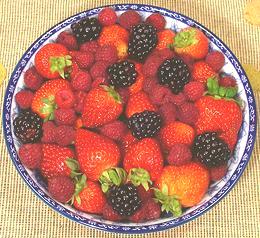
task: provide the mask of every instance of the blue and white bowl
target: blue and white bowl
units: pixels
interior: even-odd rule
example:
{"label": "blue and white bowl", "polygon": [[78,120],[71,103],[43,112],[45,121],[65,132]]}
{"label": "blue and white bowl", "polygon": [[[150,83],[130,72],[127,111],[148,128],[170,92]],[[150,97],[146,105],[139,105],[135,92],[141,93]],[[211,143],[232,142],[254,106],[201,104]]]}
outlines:
{"label": "blue and white bowl", "polygon": [[35,41],[22,57],[13,72],[6,90],[4,101],[3,114],[3,124],[6,143],[12,160],[17,170],[27,184],[36,195],[52,208],[56,211],[74,221],[84,225],[111,232],[126,233],[143,233],[159,231],[175,227],[190,221],[206,212],[222,199],[232,188],[241,176],[250,158],[253,148],[256,136],[256,107],[253,92],[247,77],[243,69],[237,59],[227,46],[217,37],[210,31],[200,24],[190,18],[175,12],[162,8],[147,5],[131,4],[121,4],[112,6],[119,15],[126,10],[136,10],[145,18],[152,13],[157,12],[161,13],[165,18],[167,22],[166,27],[178,31],[188,26],[196,27],[202,30],[206,34],[210,41],[210,48],[216,50],[221,51],[225,56],[225,65],[221,71],[233,76],[236,79],[239,90],[239,97],[244,101],[243,120],[242,128],[239,133],[239,139],[233,157],[230,159],[228,171],[225,177],[211,185],[207,193],[201,202],[196,206],[186,210],[182,216],[177,218],[170,217],[166,217],[143,223],[117,223],[104,220],[98,216],[84,213],[76,210],[69,206],[59,203],[50,197],[46,189],[45,183],[39,177],[37,172],[33,172],[22,165],[17,152],[20,145],[13,133],[13,120],[18,110],[14,96],[24,85],[23,81],[24,73],[34,61],[35,53],[45,44],[56,39],[59,33],[70,28],[71,24],[85,17],[95,17],[101,11],[102,7],[89,10],[82,12],[71,17],[58,24],[52,28]]}

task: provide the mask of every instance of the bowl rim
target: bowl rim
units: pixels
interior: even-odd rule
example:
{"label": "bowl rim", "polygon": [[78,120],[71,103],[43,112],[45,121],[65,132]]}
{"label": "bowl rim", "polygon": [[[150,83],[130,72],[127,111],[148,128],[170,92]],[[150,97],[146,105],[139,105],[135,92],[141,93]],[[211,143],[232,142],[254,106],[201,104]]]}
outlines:
{"label": "bowl rim", "polygon": [[[222,200],[238,181],[251,157],[256,137],[257,120],[256,119],[256,104],[252,88],[244,70],[236,57],[225,43],[210,30],[191,18],[177,12],[164,8],[146,4],[112,4],[98,7],[86,10],[73,15],[56,24],[36,39],[24,53],[18,62],[12,73],[5,91],[3,107],[3,115],[2,119],[5,142],[8,149],[9,154],[16,169],[27,185],[34,194],[55,211],[75,222],[94,228],[105,231],[130,234],[140,234],[161,231],[179,226],[193,220],[206,212]],[[233,176],[227,181],[225,186],[214,196],[208,201],[193,211],[194,215],[187,214],[185,219],[174,218],[170,221],[163,222],[152,225],[145,225],[127,226],[127,224],[119,225],[108,225],[98,221],[92,221],[85,217],[86,223],[75,217],[79,215],[65,213],[63,207],[61,206],[46,195],[30,177],[22,165],[17,160],[18,156],[15,149],[11,129],[11,106],[14,95],[14,92],[22,71],[28,62],[35,53],[42,45],[51,36],[66,26],[70,25],[72,22],[77,21],[83,17],[95,15],[104,7],[112,7],[116,9],[116,11],[133,10],[148,12],[152,13],[159,12],[165,16],[181,21],[190,26],[195,26],[201,29],[212,42],[212,39],[216,40],[215,44],[217,44],[227,51],[232,59],[232,64],[239,75],[244,87],[248,102],[249,110],[249,124],[250,128],[246,144],[246,147],[241,160],[243,159],[243,163],[240,162],[235,170]],[[43,193],[49,200],[40,196],[39,192]],[[32,53],[26,61],[27,56],[32,50]],[[44,42],[40,43],[41,39]],[[37,46],[35,50],[32,49]],[[39,189],[37,192],[35,188]]]}

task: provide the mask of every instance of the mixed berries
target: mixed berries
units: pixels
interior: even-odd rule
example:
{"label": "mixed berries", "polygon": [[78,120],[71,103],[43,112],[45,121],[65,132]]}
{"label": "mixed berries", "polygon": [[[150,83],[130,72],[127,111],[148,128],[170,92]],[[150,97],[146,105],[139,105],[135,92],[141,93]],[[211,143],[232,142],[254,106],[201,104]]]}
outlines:
{"label": "mixed berries", "polygon": [[163,217],[166,212],[179,217],[184,209],[197,205],[203,198],[211,182],[219,181],[227,172],[229,160],[233,153],[242,121],[242,112],[237,95],[237,87],[235,79],[222,71],[225,63],[225,57],[221,52],[209,50],[209,40],[200,29],[189,27],[177,32],[166,27],[166,20],[158,13],[154,13],[145,19],[136,11],[126,11],[118,17],[113,8],[103,8],[96,18],[85,18],[71,25],[71,29],[60,33],[54,42],[46,44],[36,53],[34,64],[24,74],[24,88],[16,94],[15,99],[20,111],[13,118],[13,131],[20,144],[19,157],[23,164],[41,175],[47,182],[47,188],[50,196],[61,203],[66,203],[83,212],[97,214],[108,220],[115,221],[143,222]]}

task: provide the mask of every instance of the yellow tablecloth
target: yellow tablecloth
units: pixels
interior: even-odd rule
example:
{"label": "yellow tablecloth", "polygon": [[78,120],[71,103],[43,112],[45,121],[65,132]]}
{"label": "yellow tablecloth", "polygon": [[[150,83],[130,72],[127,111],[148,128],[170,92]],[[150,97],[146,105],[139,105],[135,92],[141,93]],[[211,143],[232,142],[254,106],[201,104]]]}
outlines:
{"label": "yellow tablecloth", "polygon": [[[52,210],[32,193],[19,176],[9,158],[2,134],[1,133],[0,148],[0,238],[55,238],[130,237],[126,235],[107,233],[79,225],[63,217]],[[258,138],[253,155],[244,173],[236,186],[220,203],[204,215],[191,222],[180,227],[163,232],[148,234],[142,237],[164,237],[221,238],[260,237],[259,219],[260,215],[260,172],[259,152],[260,142]],[[60,21],[78,12],[98,6],[116,3],[134,3],[129,0],[114,1],[62,0],[0,0],[0,62],[7,68],[8,78],[23,53],[38,36]],[[184,14],[198,21],[218,35],[230,48],[242,63],[251,63],[260,70],[260,29],[247,23],[243,18],[243,9],[247,0],[196,0],[171,0],[167,1],[151,0],[135,1],[135,3],[144,3],[164,7]],[[0,93],[1,105],[8,79],[1,86]],[[258,103],[260,102],[260,94],[255,93]],[[141,237],[134,234],[132,237]]]}

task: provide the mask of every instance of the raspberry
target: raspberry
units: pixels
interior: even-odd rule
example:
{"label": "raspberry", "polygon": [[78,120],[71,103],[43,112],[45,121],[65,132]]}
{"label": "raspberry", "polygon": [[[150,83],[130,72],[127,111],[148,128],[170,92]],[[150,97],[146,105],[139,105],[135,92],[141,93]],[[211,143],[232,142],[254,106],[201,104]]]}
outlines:
{"label": "raspberry", "polygon": [[123,217],[115,211],[109,203],[106,203],[103,208],[103,212],[102,215],[104,219],[112,221],[119,221],[123,220]]}
{"label": "raspberry", "polygon": [[108,79],[105,77],[97,77],[92,83],[91,88],[95,88],[99,86],[100,85],[108,85]]}
{"label": "raspberry", "polygon": [[84,100],[86,95],[88,95],[83,91],[79,91],[75,93],[75,101],[74,108],[77,113],[82,113],[83,108],[84,104]]}
{"label": "raspberry", "polygon": [[190,125],[194,125],[197,121],[198,120],[199,112],[196,106],[192,103],[186,102],[178,107],[178,113],[177,111],[178,118],[180,121]]}
{"label": "raspberry", "polygon": [[151,100],[152,103],[156,105],[162,105],[162,104],[170,102],[170,97],[167,96],[170,94],[171,94],[170,88],[159,85],[157,85],[157,86],[153,88],[154,89],[150,91],[149,96]]}
{"label": "raspberry", "polygon": [[154,26],[157,30],[158,31],[160,31],[164,29],[166,22],[164,18],[161,14],[157,13],[154,13],[152,14],[147,18],[145,22],[150,24]]}
{"label": "raspberry", "polygon": [[89,91],[91,88],[92,80],[91,82],[91,77],[89,73],[85,71],[79,71],[71,80],[71,84],[74,90],[79,91]]}
{"label": "raspberry", "polygon": [[72,109],[66,109],[60,108],[55,110],[54,115],[55,121],[57,125],[73,125],[76,119],[75,111]]}
{"label": "raspberry", "polygon": [[147,192],[142,185],[141,185],[137,187],[138,194],[141,200],[144,202],[150,198],[152,198],[153,194],[153,190],[152,189],[148,189]]}
{"label": "raspberry", "polygon": [[225,76],[221,78],[220,78],[219,82],[220,86],[227,87],[233,87],[237,86],[235,79],[231,76]]}
{"label": "raspberry", "polygon": [[225,62],[225,58],[223,54],[224,53],[222,53],[218,51],[213,51],[211,52],[207,55],[205,60],[206,62],[213,70],[217,72],[218,71],[224,66]]}
{"label": "raspberry", "polygon": [[165,61],[165,60],[173,58],[175,54],[173,51],[168,48],[164,48],[166,49],[162,49],[158,51],[158,55],[162,60],[161,62]]}
{"label": "raspberry", "polygon": [[15,99],[17,103],[21,109],[27,109],[31,107],[32,102],[34,95],[31,91],[27,90],[22,90],[20,91],[15,95]]}
{"label": "raspberry", "polygon": [[153,77],[145,77],[143,84],[143,90],[147,93],[151,92],[153,89],[159,85],[157,79]]}
{"label": "raspberry", "polygon": [[73,58],[77,63],[80,68],[86,69],[91,67],[94,62],[94,57],[93,53],[89,52],[83,52],[75,51],[72,56]]}
{"label": "raspberry", "polygon": [[55,95],[55,101],[58,107],[61,108],[70,108],[74,105],[75,101],[75,98],[73,92],[69,89],[65,89],[58,91]]}
{"label": "raspberry", "polygon": [[185,95],[181,92],[178,94],[172,94],[171,97],[171,102],[176,105],[178,106],[183,104],[186,100],[186,99]]}
{"label": "raspberry", "polygon": [[162,62],[162,59],[160,57],[156,56],[151,56],[147,58],[144,64],[143,69],[143,74],[147,77],[155,77],[157,74],[158,69]]}
{"label": "raspberry", "polygon": [[103,9],[102,9],[98,15],[98,19],[101,25],[106,26],[112,25],[116,23],[117,19],[117,16],[115,12],[112,8],[108,7],[107,7]]}
{"label": "raspberry", "polygon": [[89,52],[93,53],[94,54],[97,50],[99,47],[98,43],[96,42],[98,41],[88,41],[90,42],[86,42],[80,45],[80,51]]}
{"label": "raspberry", "polygon": [[144,206],[145,208],[145,219],[146,221],[151,220],[152,220],[160,218],[161,214],[161,208],[159,204],[154,201],[154,199],[150,198],[151,199],[147,200]]}
{"label": "raspberry", "polygon": [[23,165],[24,165],[30,169],[34,169],[38,168],[41,162],[42,158],[42,149],[41,144],[40,144],[34,143],[36,144],[23,144],[19,149],[19,157]]}
{"label": "raspberry", "polygon": [[120,140],[124,135],[127,129],[127,126],[121,121],[117,120],[117,121],[112,122],[102,126],[100,129],[100,133],[105,136],[109,137],[111,139],[116,140]]}
{"label": "raspberry", "polygon": [[163,104],[159,109],[159,112],[162,117],[162,120],[165,125],[169,124],[170,122],[174,122],[176,119],[177,110],[175,105],[171,103],[167,103]]}
{"label": "raspberry", "polygon": [[48,190],[50,194],[53,198],[59,202],[64,203],[68,202],[72,197],[74,193],[75,187],[74,183],[73,183],[72,179],[66,176],[56,176],[58,177],[53,177],[48,180]]}
{"label": "raspberry", "polygon": [[25,72],[24,77],[24,82],[27,88],[31,89],[32,90],[37,90],[41,85],[43,81],[43,79],[38,73],[35,67],[34,66],[30,68]]}
{"label": "raspberry", "polygon": [[97,51],[95,55],[95,60],[98,61],[105,61],[110,63],[111,64],[115,63],[118,59],[117,52],[117,50],[115,46],[107,45],[103,45],[105,46],[100,47]]}
{"label": "raspberry", "polygon": [[171,148],[168,155],[167,160],[170,165],[180,166],[185,164],[191,161],[192,157],[192,154],[188,146],[184,144],[174,144]]}
{"label": "raspberry", "polygon": [[53,121],[46,121],[48,122],[44,122],[42,127],[43,131],[43,135],[41,139],[42,142],[45,143],[54,143],[56,139],[56,127]]}
{"label": "raspberry", "polygon": [[137,222],[141,222],[145,221],[146,213],[146,206],[141,206],[134,214],[129,217],[129,221],[139,223]]}
{"label": "raspberry", "polygon": [[72,127],[64,125],[63,125],[56,127],[56,142],[57,144],[62,146],[66,146],[71,145],[75,138],[75,131]]}
{"label": "raspberry", "polygon": [[203,96],[205,89],[205,85],[203,83],[195,81],[191,81],[193,82],[190,82],[184,86],[184,93],[187,98],[191,101],[195,101],[199,99],[199,98]]}
{"label": "raspberry", "polygon": [[68,32],[64,31],[65,32],[61,32],[58,36],[56,42],[61,44],[65,46],[68,50],[76,50],[78,49],[78,45],[76,39],[74,35]]}
{"label": "raspberry", "polygon": [[126,29],[130,30],[132,26],[136,25],[141,22],[141,17],[136,11],[130,10],[128,11],[126,11],[120,15],[119,20],[119,24]]}
{"label": "raspberry", "polygon": [[92,67],[91,66],[90,73],[93,79],[96,79],[98,77],[107,77],[107,73],[106,71],[109,64],[108,62],[104,61],[97,61],[97,63],[96,61]]}
{"label": "raspberry", "polygon": [[[68,79],[70,79],[74,77],[80,70],[80,69],[76,61],[74,60],[72,60],[72,65],[68,70],[66,73],[68,74]],[[71,51],[70,54],[71,56]]]}
{"label": "raspberry", "polygon": [[119,88],[117,91],[121,97],[121,98],[124,104],[125,103],[126,104],[130,95],[130,93],[128,88]]}
{"label": "raspberry", "polygon": [[178,56],[183,60],[183,61],[187,66],[188,64],[188,66],[191,72],[193,68],[194,59],[190,56],[186,54],[182,54]]}
{"label": "raspberry", "polygon": [[215,181],[214,182],[219,180],[225,176],[227,172],[228,169],[227,164],[222,165],[217,167],[210,168],[210,175],[211,181]]}

